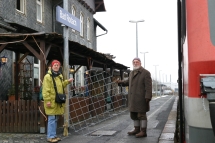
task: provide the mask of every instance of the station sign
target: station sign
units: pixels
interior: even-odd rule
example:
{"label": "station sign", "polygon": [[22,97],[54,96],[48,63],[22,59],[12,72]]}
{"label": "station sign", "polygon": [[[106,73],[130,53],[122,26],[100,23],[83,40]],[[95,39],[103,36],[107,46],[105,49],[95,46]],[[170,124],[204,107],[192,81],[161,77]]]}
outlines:
{"label": "station sign", "polygon": [[79,33],[80,31],[80,20],[76,17],[71,14],[70,13],[59,6],[57,6],[56,9],[56,20],[61,23],[69,27],[78,31]]}

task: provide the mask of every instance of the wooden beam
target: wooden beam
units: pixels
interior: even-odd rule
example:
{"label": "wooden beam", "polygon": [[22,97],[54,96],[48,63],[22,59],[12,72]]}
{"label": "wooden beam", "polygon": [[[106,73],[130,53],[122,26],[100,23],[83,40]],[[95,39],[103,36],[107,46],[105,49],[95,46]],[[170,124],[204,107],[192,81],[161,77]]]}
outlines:
{"label": "wooden beam", "polygon": [[28,52],[27,52],[16,62],[19,63],[26,57],[28,57],[26,56],[30,53]]}
{"label": "wooden beam", "polygon": [[2,44],[0,47],[0,53],[3,51],[7,44]]}
{"label": "wooden beam", "polygon": [[96,8],[95,7],[95,11],[104,3],[102,2],[96,2],[96,4],[98,4]]}
{"label": "wooden beam", "polygon": [[40,60],[45,60],[46,62],[46,56],[45,53],[46,55],[45,44],[44,40],[40,40]]}
{"label": "wooden beam", "polygon": [[46,50],[45,56],[47,59],[47,57],[52,46],[51,44],[49,45],[48,46]]}
{"label": "wooden beam", "polygon": [[15,88],[15,100],[18,100],[18,91],[19,93],[18,89],[19,91],[18,85],[20,84],[19,81],[20,83],[19,78],[20,69],[19,65],[21,64],[18,63],[20,55],[20,53],[16,52],[15,55],[15,70],[14,74],[15,74],[13,78],[14,78]]}
{"label": "wooden beam", "polygon": [[[89,58],[83,55],[79,54],[78,54],[74,52],[70,52],[72,51],[69,52],[80,57],[85,58]],[[92,61],[100,64],[105,64],[105,63],[97,61],[97,60],[92,59]]]}
{"label": "wooden beam", "polygon": [[46,56],[42,54],[44,53],[45,55],[45,42],[46,41],[42,40],[40,42],[40,47],[42,51],[41,53],[40,51],[40,58],[41,56],[40,65],[40,80],[43,81],[43,79],[46,73],[46,57],[43,56]]}
{"label": "wooden beam", "polygon": [[22,41],[23,46],[24,44],[26,48],[32,53],[34,54],[32,55],[34,55],[39,59],[41,60],[41,56],[36,52],[38,51],[35,51],[33,47],[31,47],[28,43],[24,41],[23,43]]}
{"label": "wooden beam", "polygon": [[91,70],[92,66],[93,66],[93,62],[91,58],[89,56],[87,59],[87,69]]}
{"label": "wooden beam", "polygon": [[74,52],[69,51],[71,52],[69,53],[71,53],[78,56],[84,58],[88,58],[86,56],[79,54],[78,54]]}
{"label": "wooden beam", "polygon": [[63,47],[56,44],[50,42],[46,42],[47,44],[51,44],[53,48],[54,47],[58,47],[61,48]]}
{"label": "wooden beam", "polygon": [[80,65],[74,72],[73,74],[74,74],[83,66]]}
{"label": "wooden beam", "polygon": [[61,56],[62,62],[63,60],[63,53],[61,49],[63,49],[59,47],[60,48],[58,48]]}
{"label": "wooden beam", "polygon": [[[111,102],[111,109],[114,109],[113,102],[114,104],[113,90],[114,92],[113,88],[113,84],[111,84],[111,90],[110,94]],[[113,77],[109,79],[111,79],[111,83],[115,82],[113,81],[114,73],[114,69],[111,65],[110,72],[110,76]]]}

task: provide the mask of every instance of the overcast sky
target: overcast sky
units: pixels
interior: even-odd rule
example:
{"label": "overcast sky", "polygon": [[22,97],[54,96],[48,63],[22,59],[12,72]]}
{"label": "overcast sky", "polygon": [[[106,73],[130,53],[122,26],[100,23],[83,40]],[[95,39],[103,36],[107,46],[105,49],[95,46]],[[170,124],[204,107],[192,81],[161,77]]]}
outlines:
{"label": "overcast sky", "polygon": [[[97,52],[108,53],[117,57],[113,60],[116,62],[128,66],[132,69],[132,60],[136,55],[136,24],[128,22],[131,20],[137,21],[138,20],[145,20],[145,22],[138,23],[138,52],[149,52],[145,54],[145,68],[150,71],[153,79],[155,79],[155,64],[157,68],[157,80],[159,80],[159,70],[160,74],[161,82],[166,82],[166,76],[169,83],[171,74],[171,82],[176,83],[178,76],[178,70],[177,29],[177,0],[110,0],[104,0],[106,9],[106,12],[97,12],[94,16],[109,32],[105,35],[101,36],[97,38]],[[138,53],[139,57],[142,62],[142,67],[144,64],[144,58],[143,54]],[[97,28],[97,35],[106,33],[99,28]]]}

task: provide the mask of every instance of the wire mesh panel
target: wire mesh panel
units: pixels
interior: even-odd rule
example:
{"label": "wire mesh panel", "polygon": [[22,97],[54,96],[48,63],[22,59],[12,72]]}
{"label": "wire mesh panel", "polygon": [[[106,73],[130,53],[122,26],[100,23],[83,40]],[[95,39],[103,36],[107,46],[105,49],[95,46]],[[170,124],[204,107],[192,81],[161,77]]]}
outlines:
{"label": "wire mesh panel", "polygon": [[[119,87],[115,81],[116,77],[112,76],[108,72],[100,71],[88,71],[81,73],[76,73],[80,75],[72,75],[75,77],[84,77],[82,81],[75,78],[74,82],[71,86],[70,95],[70,102],[69,106],[70,112],[70,127],[76,132],[80,133],[84,135],[90,135],[94,132],[103,127],[102,122],[116,118],[118,114],[124,113],[127,109],[127,96],[126,91],[127,91],[125,87]],[[96,128],[96,125],[100,124],[99,128]],[[105,123],[104,126],[108,126]]]}

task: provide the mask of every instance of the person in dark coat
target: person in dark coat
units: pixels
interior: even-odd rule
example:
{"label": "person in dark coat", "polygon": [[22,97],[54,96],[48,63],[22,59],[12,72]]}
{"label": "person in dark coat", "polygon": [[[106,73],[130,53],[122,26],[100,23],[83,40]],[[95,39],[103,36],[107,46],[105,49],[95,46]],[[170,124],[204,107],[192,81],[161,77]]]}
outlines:
{"label": "person in dark coat", "polygon": [[138,58],[134,58],[132,62],[133,62],[133,71],[129,74],[129,78],[127,80],[123,81],[117,81],[118,85],[127,86],[129,86],[128,95],[128,108],[130,112],[130,116],[134,123],[134,130],[130,132],[128,132],[128,135],[134,135],[137,137],[146,137],[147,135],[146,128],[147,130],[147,119],[146,112],[148,112],[150,108],[149,107],[149,103],[152,97],[152,81],[150,72],[142,67],[141,64],[141,60]]}

